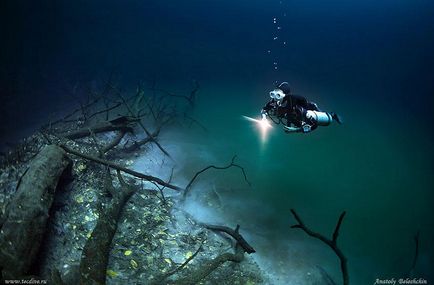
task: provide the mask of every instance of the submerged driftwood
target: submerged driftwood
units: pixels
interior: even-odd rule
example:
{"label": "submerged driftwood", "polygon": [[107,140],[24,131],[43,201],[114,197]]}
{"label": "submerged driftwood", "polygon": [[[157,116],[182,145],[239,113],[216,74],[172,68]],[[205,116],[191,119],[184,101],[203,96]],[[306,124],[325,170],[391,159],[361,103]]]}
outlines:
{"label": "submerged driftwood", "polygon": [[120,117],[109,121],[98,122],[91,126],[72,131],[64,135],[65,138],[72,139],[77,139],[89,136],[93,133],[95,134],[98,133],[113,131],[129,132],[133,131],[132,125],[137,122],[137,119],[125,116]]}
{"label": "submerged driftwood", "polygon": [[174,281],[168,282],[168,284],[179,285],[185,285],[196,284],[211,274],[215,270],[223,264],[228,261],[239,263],[244,260],[244,249],[237,244],[235,248],[235,253],[231,253],[227,252],[219,255],[215,258],[207,261],[198,267],[192,272],[186,276],[180,278]]}
{"label": "submerged driftwood", "polygon": [[57,146],[52,145],[48,145],[41,150],[39,154],[35,157],[18,183],[16,194],[8,207],[7,212],[0,231],[0,268],[2,268],[3,278],[8,278],[12,279],[21,277],[27,274],[38,253],[46,227],[50,208],[52,204],[57,186],[62,175],[69,167],[71,163],[64,150]]}
{"label": "submerged driftwood", "polygon": [[111,203],[104,208],[101,212],[97,223],[91,235],[87,241],[84,247],[80,264],[80,284],[105,284],[107,267],[111,248],[111,243],[117,228],[117,224],[122,210],[125,204],[134,193],[135,189],[124,181],[119,171],[116,172],[121,186],[121,191],[115,191],[111,179],[109,171],[108,171],[105,184],[105,188],[111,193],[113,197]]}
{"label": "submerged driftwood", "polygon": [[234,238],[236,242],[234,250],[234,253],[227,252],[221,254],[214,258],[204,262],[189,273],[174,280],[167,280],[164,284],[164,280],[181,269],[197,255],[202,247],[202,243],[196,252],[179,267],[155,279],[150,282],[151,285],[163,284],[178,285],[184,285],[197,284],[211,274],[215,270],[228,261],[239,263],[244,260],[244,252],[249,254],[257,252],[253,248],[239,233],[239,225],[234,229],[224,226],[201,224],[208,229],[213,231],[222,232],[227,234]]}

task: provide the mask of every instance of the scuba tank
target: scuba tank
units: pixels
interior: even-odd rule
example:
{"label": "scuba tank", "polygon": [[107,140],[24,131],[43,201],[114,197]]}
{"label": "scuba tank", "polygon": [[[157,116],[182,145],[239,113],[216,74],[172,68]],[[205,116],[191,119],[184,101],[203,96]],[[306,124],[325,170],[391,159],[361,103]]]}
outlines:
{"label": "scuba tank", "polygon": [[328,126],[333,120],[332,116],[329,113],[325,112],[315,111],[311,110],[307,110],[306,115],[307,118],[313,120],[320,126]]}

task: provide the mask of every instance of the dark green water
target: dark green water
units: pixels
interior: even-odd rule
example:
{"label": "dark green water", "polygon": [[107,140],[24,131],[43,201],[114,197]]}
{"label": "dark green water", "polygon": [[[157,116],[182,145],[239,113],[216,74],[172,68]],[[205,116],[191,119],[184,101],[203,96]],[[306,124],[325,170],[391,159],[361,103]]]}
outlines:
{"label": "dark green water", "polygon": [[[325,234],[331,234],[338,217],[343,210],[347,211],[339,242],[347,255],[350,269],[355,284],[369,284],[380,278],[404,276],[410,265],[414,254],[413,235],[421,230],[421,244],[418,268],[421,276],[429,276],[433,262],[432,247],[429,241],[434,239],[432,216],[433,154],[432,143],[425,130],[417,127],[414,121],[402,121],[390,111],[384,112],[381,106],[374,106],[355,101],[351,96],[334,103],[320,94],[315,94],[318,103],[342,114],[346,124],[319,128],[311,134],[285,134],[279,126],[275,126],[265,142],[261,141],[258,129],[251,123],[242,119],[241,115],[258,116],[258,108],[267,98],[267,89],[261,94],[234,86],[221,86],[215,90],[203,90],[197,114],[212,133],[204,140],[211,153],[219,158],[220,164],[225,164],[233,154],[238,154],[239,162],[245,167],[252,184],[252,188],[246,188],[241,175],[234,170],[228,178],[223,174],[222,180],[228,181],[248,197],[246,204],[253,200],[261,201],[254,208],[247,206],[243,213],[252,215],[247,223],[253,223],[264,217],[267,222],[257,226],[272,232],[281,245],[303,238],[313,243],[312,255],[318,257],[318,262],[334,264],[336,272],[338,264],[332,255],[327,256],[328,247],[321,251],[321,246],[303,236],[287,230],[294,222],[289,210],[295,208],[313,229]],[[222,98],[231,98],[231,104],[222,103]],[[265,209],[272,209],[271,214]]]}

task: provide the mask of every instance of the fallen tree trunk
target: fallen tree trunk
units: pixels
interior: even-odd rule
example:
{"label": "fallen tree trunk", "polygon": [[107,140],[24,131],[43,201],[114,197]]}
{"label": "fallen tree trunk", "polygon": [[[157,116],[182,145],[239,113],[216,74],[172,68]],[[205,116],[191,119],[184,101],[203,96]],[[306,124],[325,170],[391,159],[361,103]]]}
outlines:
{"label": "fallen tree trunk", "polygon": [[135,189],[124,181],[118,169],[117,175],[121,185],[121,191],[115,191],[111,179],[109,170],[107,174],[105,187],[113,196],[111,203],[105,207],[101,213],[97,223],[90,237],[87,241],[83,249],[80,265],[80,284],[84,285],[85,284],[93,285],[98,284],[105,284],[107,267],[109,259],[109,255],[111,248],[111,243],[117,228],[117,224],[122,210],[125,204],[134,193]]}
{"label": "fallen tree trunk", "polygon": [[62,174],[68,169],[69,172],[71,163],[64,150],[57,146],[53,145],[48,145],[40,151],[38,155],[32,160],[28,169],[22,177],[18,184],[16,193],[9,205],[0,233],[0,268],[2,268],[3,278],[8,279],[16,279],[27,274],[38,253],[47,224],[48,214],[53,201],[55,192]]}
{"label": "fallen tree trunk", "polygon": [[112,131],[133,132],[131,125],[139,120],[134,119],[124,116],[108,121],[100,122],[93,125],[83,128],[77,130],[71,131],[64,135],[65,138],[72,139],[76,139],[85,137],[89,136],[93,133],[93,134]]}

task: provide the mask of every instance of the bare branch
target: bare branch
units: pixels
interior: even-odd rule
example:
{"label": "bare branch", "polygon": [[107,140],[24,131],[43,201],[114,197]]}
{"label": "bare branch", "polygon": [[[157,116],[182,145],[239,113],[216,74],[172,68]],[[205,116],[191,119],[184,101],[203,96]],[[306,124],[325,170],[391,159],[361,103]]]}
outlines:
{"label": "bare branch", "polygon": [[[159,149],[166,155],[170,158],[171,158],[170,154],[159,144],[151,134],[145,127],[141,121],[140,119],[138,122],[141,127],[145,132],[147,136],[151,138],[152,142],[156,144]],[[129,113],[133,116],[135,115],[131,108],[130,108],[128,104],[120,92],[117,88],[111,85],[110,85],[116,92],[118,96],[122,101],[126,107]]]}
{"label": "bare branch", "polygon": [[[60,123],[65,122],[79,112],[89,108],[98,102],[101,98],[101,97],[97,98],[96,98],[92,101],[86,104],[79,103],[80,106],[81,107],[74,110],[70,113],[64,116],[64,117],[53,122],[48,123],[52,126]],[[43,128],[45,128],[49,125],[47,123],[47,125],[44,125]],[[72,96],[74,99],[80,101],[74,96]]]}
{"label": "bare branch", "polygon": [[88,119],[90,119],[95,116],[105,112],[108,112],[117,108],[122,105],[120,102],[117,102],[115,105],[110,107],[106,106],[106,109],[101,110],[94,113],[88,116]]}
{"label": "bare branch", "polygon": [[58,145],[68,153],[72,154],[91,161],[105,165],[111,168],[116,169],[129,174],[136,177],[149,181],[152,181],[158,184],[174,190],[179,191],[183,190],[182,188],[172,184],[168,183],[157,177],[152,176],[141,173],[124,167],[116,164],[112,162],[95,157],[90,155],[84,154],[78,151],[69,148],[64,145]]}
{"label": "bare branch", "polygon": [[193,123],[197,125],[206,132],[208,132],[207,128],[201,123],[197,120],[193,118],[186,113],[184,113],[184,119],[190,120],[189,128],[190,127],[191,127]]}
{"label": "bare branch", "polygon": [[161,130],[161,127],[158,128],[158,129],[151,134],[152,135],[145,138],[140,141],[134,141],[131,145],[127,146],[124,147],[124,151],[129,152],[135,151],[135,150],[139,148],[143,145],[147,143],[152,142],[154,138],[158,136]]}
{"label": "bare branch", "polygon": [[223,232],[229,235],[237,241],[238,245],[242,247],[245,252],[249,254],[254,253],[256,252],[252,246],[239,234],[239,231],[240,225],[236,226],[235,230],[225,226],[212,225],[208,224],[203,224],[206,228],[214,231],[218,231]]}
{"label": "bare branch", "polygon": [[163,284],[163,281],[167,279],[169,277],[173,275],[184,268],[189,262],[195,258],[202,249],[203,245],[203,240],[202,242],[195,252],[189,257],[179,266],[169,271],[158,277],[157,277],[149,282],[150,285],[158,285]]}
{"label": "bare branch", "polygon": [[320,240],[326,244],[333,250],[340,260],[341,269],[343,281],[344,285],[349,285],[349,277],[347,265],[347,260],[340,249],[338,248],[336,243],[342,221],[346,213],[345,210],[340,216],[333,235],[333,240],[329,239],[322,235],[309,229],[303,222],[294,209],[291,209],[291,212],[298,223],[298,224],[291,226],[291,228],[298,228],[303,230],[307,235],[311,236]]}
{"label": "bare branch", "polygon": [[419,252],[419,241],[420,231],[417,231],[417,232],[414,237],[415,246],[415,250],[414,257],[412,263],[412,264],[409,271],[408,272],[408,277],[413,277],[414,271],[417,263]]}
{"label": "bare branch", "polygon": [[104,153],[99,144],[96,137],[91,128],[88,129],[91,137],[94,142],[95,145],[99,154],[99,157],[103,157],[104,155]]}
{"label": "bare branch", "polygon": [[335,245],[337,243],[337,239],[339,234],[339,230],[346,212],[344,212],[346,211],[342,212],[338,220],[337,224],[335,228],[335,231],[334,231],[332,240]]}
{"label": "bare branch", "polygon": [[235,248],[235,253],[231,253],[227,252],[220,255],[210,260],[203,262],[201,266],[186,276],[180,278],[172,282],[167,283],[169,284],[184,285],[198,284],[202,280],[208,276],[221,265],[228,261],[239,263],[244,259],[244,251],[240,246],[236,245]]}
{"label": "bare branch", "polygon": [[247,178],[244,168],[239,165],[234,163],[234,162],[236,158],[236,154],[232,159],[230,164],[226,166],[218,166],[212,165],[208,166],[201,170],[196,173],[187,185],[183,194],[183,198],[184,200],[187,196],[190,189],[192,185],[199,175],[206,171],[210,169],[214,169],[221,170],[227,169],[231,167],[235,167],[240,169],[242,171],[244,178],[244,179],[249,186],[251,185]]}

